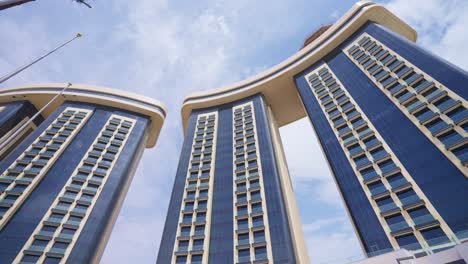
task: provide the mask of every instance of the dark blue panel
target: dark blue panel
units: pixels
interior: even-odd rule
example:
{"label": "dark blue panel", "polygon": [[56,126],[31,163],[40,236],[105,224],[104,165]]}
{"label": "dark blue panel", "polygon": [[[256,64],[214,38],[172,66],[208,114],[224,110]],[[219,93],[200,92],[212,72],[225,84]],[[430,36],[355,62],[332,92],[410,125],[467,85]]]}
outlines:
{"label": "dark blue panel", "polygon": [[112,108],[76,103],[66,103],[61,106],[43,122],[41,126],[19,145],[17,149],[0,165],[3,170],[32,143],[31,142],[67,107],[76,107],[94,110],[90,118],[45,176],[23,205],[0,233],[0,263],[9,263],[14,259],[43,217],[77,166],[96,137],[113,113],[136,118],[137,122],[114,169],[109,177],[93,210],[68,260],[71,263],[89,263],[107,238],[104,234],[106,229],[110,229],[113,223],[112,215],[117,214],[118,202],[124,195],[130,181],[132,169],[136,164],[139,158],[138,151],[142,151],[148,122],[148,118],[134,115],[128,112],[122,112]]}
{"label": "dark blue panel", "polygon": [[[20,101],[12,103],[4,104],[0,104],[0,107],[5,107],[0,113],[0,137],[2,136],[22,120],[26,117],[32,117],[38,110],[30,103],[26,101]],[[44,121],[43,117],[40,115],[33,121],[38,127],[42,121]]]}
{"label": "dark blue panel", "polygon": [[433,54],[395,33],[379,25],[371,23],[364,30],[413,64],[434,78],[465,99],[468,97],[468,89],[465,88],[468,83],[468,73],[437,55]]}
{"label": "dark blue panel", "polygon": [[184,142],[181,152],[177,171],[174,183],[171,197],[166,218],[164,229],[161,239],[157,261],[159,264],[171,263],[173,254],[174,243],[178,225],[181,205],[183,196],[186,177],[191,154],[192,145],[197,119],[197,114],[192,113],[190,117]]}
{"label": "dark blue panel", "polygon": [[[366,252],[369,252],[391,248],[391,245],[381,225],[350,164],[336,137],[311,90],[304,77],[305,73],[296,78],[296,84],[304,105],[322,148],[325,155],[329,163],[339,190],[341,193],[357,232]],[[307,72],[314,70],[314,68],[307,70]],[[318,67],[323,61],[317,64]]]}
{"label": "dark blue panel", "polygon": [[[0,112],[0,138],[7,133],[12,129],[26,117],[32,117],[36,112],[37,114],[37,109],[30,103],[26,101],[21,101],[5,104],[0,105],[0,107],[5,107]],[[9,149],[0,156],[0,161],[10,153],[20,142],[20,141],[28,136],[28,134],[25,134],[14,144],[9,147]],[[37,127],[44,121],[43,117],[40,115],[33,120],[33,122]]]}
{"label": "dark blue panel", "polygon": [[[112,109],[98,109],[95,115],[101,115],[100,121],[107,122],[111,114],[115,114],[132,118],[137,120],[118,159],[113,168],[87,221],[67,261],[70,263],[92,263],[96,254],[100,254],[99,250],[102,250],[106,243],[118,214],[123,200],[133,177],[134,172],[146,145],[146,131],[149,124],[149,119],[126,112],[118,111],[112,111]],[[95,122],[99,124],[94,127],[98,133],[103,127],[102,122]]]}
{"label": "dark blue panel", "polygon": [[[94,139],[96,132],[94,126],[85,126],[81,130],[55,163],[35,189],[4,228],[0,232],[0,263],[11,263],[31,235],[33,231],[39,223],[81,159],[87,149]],[[71,106],[79,107],[89,109],[95,109],[91,106],[79,105],[66,103],[60,107],[52,114],[27,138],[8,156],[0,166],[1,171],[5,170],[11,162],[23,152],[47,127],[66,107]],[[99,125],[99,119],[94,114],[87,123]]]}
{"label": "dark blue panel", "polygon": [[234,246],[233,241],[233,196],[232,192],[233,188],[233,154],[232,150],[233,146],[233,142],[232,107],[228,107],[218,109],[218,128],[216,150],[216,158],[213,197],[213,203],[210,238],[210,248],[209,263],[234,263],[234,259],[233,250]]}
{"label": "dark blue panel", "polygon": [[267,114],[266,104],[262,96],[258,96],[253,99],[255,113],[258,142],[261,160],[264,190],[268,215],[268,220],[271,242],[274,263],[296,263],[293,245],[291,238],[291,231],[289,227],[287,215],[287,210],[284,204],[280,178],[276,161],[272,139]]}
{"label": "dark blue panel", "polygon": [[[379,88],[374,85],[354,63],[347,58],[345,54],[340,53],[328,61],[332,69],[374,125],[398,158],[450,227],[456,232],[468,229],[468,206],[466,202],[468,198],[468,181],[463,175],[415,125],[398,109],[396,105],[387,98]],[[370,24],[365,28],[368,33],[374,35],[391,48],[397,52],[408,53],[408,50],[418,50],[409,47],[413,44],[402,41],[398,42],[395,36],[377,26]],[[430,67],[437,68],[445,68],[447,72],[452,68],[443,61],[432,58]],[[414,61],[425,62],[429,58],[420,58],[420,56],[428,57],[427,53],[420,51],[414,53],[404,54],[404,56],[412,54]],[[399,45],[395,43],[405,43]]]}
{"label": "dark blue panel", "polygon": [[233,250],[233,185],[232,170],[233,163],[232,106],[254,101],[260,150],[262,157],[262,164],[266,199],[272,243],[273,257],[276,263],[294,263],[295,261],[286,210],[282,197],[277,167],[267,120],[265,104],[260,94],[228,104],[211,108],[198,110],[192,113],[189,121],[189,125],[184,143],[167,216],[158,256],[157,263],[170,263],[172,255],[187,171],[193,139],[196,119],[198,114],[215,111],[219,113],[218,119],[217,142],[212,215],[209,263],[234,263]]}

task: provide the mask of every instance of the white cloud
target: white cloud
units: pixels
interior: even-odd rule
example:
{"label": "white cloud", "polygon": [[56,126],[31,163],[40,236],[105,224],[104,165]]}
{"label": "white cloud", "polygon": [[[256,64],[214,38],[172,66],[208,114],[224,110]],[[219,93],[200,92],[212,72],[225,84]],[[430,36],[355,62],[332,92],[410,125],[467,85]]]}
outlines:
{"label": "white cloud", "polygon": [[[281,44],[294,41],[299,46],[302,39],[322,20],[329,20],[322,14],[329,14],[333,19],[338,13],[332,3],[329,12],[322,12],[328,2],[290,1],[286,4],[280,1],[250,1],[204,0],[187,6],[167,0],[111,1],[112,3],[96,1],[93,10],[82,9],[64,1],[44,0],[37,4],[2,13],[0,24],[2,50],[0,58],[0,71],[7,72],[56,45],[72,32],[84,30],[85,38],[35,66],[8,83],[13,84],[43,81],[78,81],[113,87],[140,93],[167,102],[170,111],[156,148],[146,151],[133,181],[101,263],[154,263],[157,253],[178,160],[180,148],[183,139],[179,110],[183,97],[194,91],[207,90],[239,80],[265,69],[290,55]],[[308,219],[302,219],[312,260],[319,263],[338,257],[343,258],[355,256],[359,245],[344,213],[341,201],[321,151],[308,120],[304,119],[281,129],[281,133],[289,166],[301,212],[307,211]],[[396,0],[386,5],[418,30],[421,44],[464,68],[468,68],[468,55],[464,46],[468,39],[465,28],[468,23],[468,1]],[[321,203],[321,207],[309,211],[311,202]],[[42,5],[50,18],[37,11]],[[325,216],[321,215],[325,210],[334,210]],[[274,43],[268,50],[265,43]],[[62,25],[56,21],[68,21]],[[270,60],[261,55],[275,58]],[[264,50],[272,53],[265,55]]]}
{"label": "white cloud", "polygon": [[387,8],[396,14],[404,21],[410,24],[418,32],[419,38],[418,43],[422,46],[449,61],[465,69],[468,69],[468,53],[464,44],[468,42],[468,34],[466,34],[466,26],[468,23],[468,2],[461,0],[413,0],[409,1],[403,0],[394,0],[385,5]]}

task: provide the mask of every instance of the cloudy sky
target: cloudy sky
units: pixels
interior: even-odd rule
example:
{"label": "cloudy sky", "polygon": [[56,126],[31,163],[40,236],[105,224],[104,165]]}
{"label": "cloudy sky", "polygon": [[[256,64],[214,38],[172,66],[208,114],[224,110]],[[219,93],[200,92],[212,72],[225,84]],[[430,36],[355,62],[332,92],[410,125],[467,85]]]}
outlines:
{"label": "cloudy sky", "polygon": [[[90,9],[67,0],[39,0],[0,13],[0,76],[48,50],[80,31],[84,34],[83,38],[7,82],[4,86],[43,82],[70,82],[94,84],[134,92],[155,98],[168,104],[169,113],[156,148],[146,150],[120,214],[103,257],[101,263],[154,263],[155,261],[183,137],[179,109],[184,97],[194,91],[209,90],[238,81],[273,66],[295,53],[306,37],[321,25],[333,22],[350,8],[354,2],[349,0],[286,0],[282,1],[260,0],[201,0],[197,1],[169,0],[108,1],[90,0],[94,8]],[[313,132],[308,120],[303,119],[280,129],[298,202],[312,263],[338,263],[362,257],[360,248],[316,140],[312,138]],[[468,69],[468,54],[467,50],[468,0],[391,0],[381,2],[419,31],[419,44],[463,68]]]}

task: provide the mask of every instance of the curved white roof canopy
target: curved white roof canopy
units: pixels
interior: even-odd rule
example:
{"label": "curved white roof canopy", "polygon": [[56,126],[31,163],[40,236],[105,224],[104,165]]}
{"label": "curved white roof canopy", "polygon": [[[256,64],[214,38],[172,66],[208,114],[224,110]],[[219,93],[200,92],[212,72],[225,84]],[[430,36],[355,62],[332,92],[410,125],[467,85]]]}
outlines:
{"label": "curved white roof canopy", "polygon": [[270,105],[279,125],[282,126],[301,118],[307,116],[294,83],[294,76],[319,60],[337,47],[367,22],[373,22],[381,25],[401,35],[414,43],[418,37],[416,31],[385,8],[370,1],[359,1],[349,11],[320,36],[308,45],[289,58],[277,65],[249,79],[218,89],[206,92],[195,93],[185,98],[181,112],[184,131],[186,130],[189,117],[192,110],[220,105],[238,100],[258,93],[262,93]]}
{"label": "curved white roof canopy", "polygon": [[[43,115],[46,118],[58,107],[66,101],[71,101],[89,103],[113,107],[135,112],[149,117],[151,121],[148,131],[148,136],[146,146],[148,148],[155,146],[158,137],[167,112],[165,106],[160,102],[151,98],[109,88],[79,84],[73,84],[50,105],[44,110]],[[65,87],[69,84],[66,83],[48,83],[44,84],[35,84],[24,86],[5,88],[0,89],[0,103],[5,103],[26,100],[32,103],[38,110],[44,106]]]}

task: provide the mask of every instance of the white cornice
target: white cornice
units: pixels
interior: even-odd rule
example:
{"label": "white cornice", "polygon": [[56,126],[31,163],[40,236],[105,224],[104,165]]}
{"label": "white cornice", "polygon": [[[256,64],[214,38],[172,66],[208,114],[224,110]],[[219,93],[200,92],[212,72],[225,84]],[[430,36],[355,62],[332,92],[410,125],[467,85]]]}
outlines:
{"label": "white cornice", "polygon": [[185,132],[190,114],[195,109],[211,107],[235,101],[261,92],[266,98],[276,117],[280,127],[301,118],[306,115],[294,83],[294,76],[321,59],[338,46],[367,22],[373,22],[381,25],[393,31],[414,42],[418,39],[416,31],[385,8],[370,1],[359,1],[350,10],[318,38],[295,54],[279,64],[253,77],[226,87],[206,92],[195,93],[185,98],[181,113]]}
{"label": "white cornice", "polygon": [[[43,111],[43,116],[46,117],[65,101],[71,101],[89,103],[119,108],[148,116],[151,121],[148,131],[148,139],[145,147],[150,148],[155,145],[165,118],[167,110],[165,106],[160,102],[151,98],[109,88],[80,84],[73,84],[48,107]],[[66,83],[46,83],[44,84],[34,84],[0,89],[0,103],[5,103],[26,100],[32,103],[38,110],[45,105],[67,85]]]}

